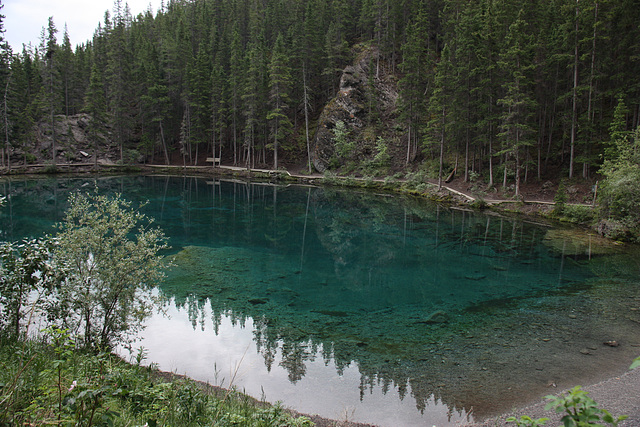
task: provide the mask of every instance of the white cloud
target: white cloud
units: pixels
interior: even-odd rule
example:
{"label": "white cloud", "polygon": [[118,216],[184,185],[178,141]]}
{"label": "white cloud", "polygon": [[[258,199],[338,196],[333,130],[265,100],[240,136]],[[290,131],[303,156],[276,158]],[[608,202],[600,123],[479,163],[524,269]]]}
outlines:
{"label": "white cloud", "polygon": [[[41,29],[47,26],[49,17],[52,16],[58,32],[57,36],[58,42],[61,44],[66,23],[72,45],[81,44],[91,39],[98,24],[104,21],[104,14],[106,10],[112,11],[114,0],[5,0],[2,12],[5,16],[4,24],[6,32],[5,37],[16,53],[22,50],[22,45],[31,43],[35,46],[39,45]],[[130,0],[122,3],[127,3],[133,16],[143,12],[151,5],[154,14],[160,6],[160,0]]]}

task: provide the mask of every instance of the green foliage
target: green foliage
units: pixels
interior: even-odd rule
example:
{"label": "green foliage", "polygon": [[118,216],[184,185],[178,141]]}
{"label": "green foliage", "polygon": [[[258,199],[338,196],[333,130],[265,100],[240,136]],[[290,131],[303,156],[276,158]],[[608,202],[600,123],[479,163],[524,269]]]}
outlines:
{"label": "green foliage", "polygon": [[118,195],[112,197],[95,194],[75,194],[70,197],[70,207],[57,235],[58,243],[53,253],[57,271],[61,278],[58,287],[58,309],[55,317],[72,330],[77,331],[86,346],[95,348],[110,347],[118,343],[126,343],[128,336],[136,332],[144,318],[149,314],[153,301],[150,294],[151,289],[162,276],[160,269],[161,258],[157,253],[166,247],[163,233],[158,229],[149,227],[150,221],[141,213],[132,209],[130,204]]}
{"label": "green foliage", "polygon": [[25,241],[18,244],[6,243],[0,246],[0,332],[13,337],[26,336],[33,314],[46,321],[73,331],[73,339],[90,348],[110,348],[116,344],[126,344],[128,337],[135,333],[152,307],[154,301],[150,294],[152,288],[161,276],[159,251],[166,247],[162,232],[150,226],[144,215],[131,209],[130,204],[119,197],[100,196],[96,193],[91,195],[74,194],[70,199],[70,207],[56,237]]}
{"label": "green foliage", "polygon": [[576,205],[566,205],[562,211],[562,219],[567,221],[579,224],[589,224],[593,222],[596,218],[596,212],[593,207],[588,206]]}
{"label": "green foliage", "polygon": [[259,404],[234,390],[216,393],[202,385],[187,379],[176,379],[164,383],[163,376],[151,367],[127,364],[118,357],[108,353],[95,353],[76,348],[67,329],[50,328],[44,332],[46,340],[33,341],[15,340],[0,336],[0,364],[4,367],[0,372],[0,425],[74,425],[79,426],[146,425],[163,425],[188,426],[209,425],[228,426],[238,422],[246,426],[293,426],[308,427],[314,425],[307,417],[293,417],[278,405],[271,407]]}
{"label": "green foliage", "polygon": [[550,395],[545,397],[550,401],[545,407],[546,410],[555,409],[556,413],[565,413],[561,420],[565,427],[580,427],[594,425],[604,425],[602,423],[613,426],[616,426],[628,416],[613,417],[607,410],[599,408],[597,403],[592,399],[588,395],[580,386],[576,386],[567,393],[558,397]]}
{"label": "green foliage", "polygon": [[[559,396],[549,395],[545,398],[549,400],[544,410],[549,410],[554,409],[556,413],[565,413],[561,420],[564,427],[578,427],[599,426],[604,427],[605,425],[616,426],[622,421],[626,419],[626,415],[615,417],[610,414],[607,410],[599,408],[597,403],[592,399],[588,395],[580,386],[576,386],[566,393]],[[514,423],[520,427],[533,427],[545,425],[548,418],[533,419],[527,415],[517,418],[513,416],[506,419],[507,422]]]}
{"label": "green foliage", "polygon": [[355,141],[349,139],[349,132],[347,128],[345,123],[341,120],[337,121],[333,130],[334,136],[335,150],[339,158],[345,159],[351,156],[355,148]]}
{"label": "green foliage", "polygon": [[[26,334],[28,327],[23,321],[26,316],[25,310],[28,306],[31,314],[42,305],[41,297],[52,284],[53,269],[50,261],[51,253],[54,243],[50,238],[25,240],[20,243],[3,243],[0,247],[0,330],[15,337]],[[36,296],[32,295],[35,290]]]}
{"label": "green foliage", "polygon": [[[598,195],[601,223],[600,227],[603,234],[624,240],[636,240],[640,235],[640,188],[638,184],[640,180],[640,127],[631,134],[612,130],[612,135],[615,155],[611,155],[603,164],[601,172],[606,178],[601,182]],[[614,129],[620,125],[612,125]]]}
{"label": "green foliage", "polygon": [[553,213],[556,215],[562,215],[566,206],[566,203],[568,199],[568,196],[565,183],[564,181],[560,181],[557,191],[554,197],[554,202]]}
{"label": "green foliage", "polygon": [[637,185],[640,181],[640,167],[636,165],[622,165],[614,170],[608,171],[606,179],[601,183],[599,195],[600,206],[604,215],[609,218],[617,219],[630,218],[636,220],[640,219],[640,186]]}
{"label": "green foliage", "polygon": [[376,140],[376,153],[373,160],[374,165],[378,167],[388,167],[390,160],[390,156],[388,152],[388,146],[386,142],[383,137],[379,136]]}
{"label": "green foliage", "polygon": [[513,417],[508,417],[506,420],[507,422],[514,423],[519,427],[536,427],[545,425],[546,421],[548,421],[548,418],[531,419],[531,417],[524,415],[519,418]]}

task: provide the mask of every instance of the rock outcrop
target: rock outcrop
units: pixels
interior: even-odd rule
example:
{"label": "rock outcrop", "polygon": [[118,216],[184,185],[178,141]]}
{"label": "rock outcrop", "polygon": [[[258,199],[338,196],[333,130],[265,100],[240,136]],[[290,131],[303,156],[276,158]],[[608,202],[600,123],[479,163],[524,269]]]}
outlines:
{"label": "rock outcrop", "polygon": [[[88,114],[77,114],[68,116],[60,115],[55,116],[55,133],[56,163],[65,164],[94,163],[95,142],[89,132],[89,123],[91,119]],[[13,162],[21,164],[52,164],[52,150],[53,134],[50,120],[44,119],[34,126],[34,139],[31,145],[14,148],[11,155]],[[110,134],[109,128],[105,125],[102,133],[97,136],[99,149],[98,156],[98,162],[102,164],[113,164],[119,160],[119,152],[113,144],[108,143]]]}
{"label": "rock outcrop", "polygon": [[[359,50],[353,65],[348,66],[343,70],[337,95],[326,105],[319,119],[318,127],[314,138],[312,158],[315,168],[323,173],[332,162],[340,163],[335,151],[334,129],[340,120],[346,125],[350,140],[355,141],[354,157],[361,161],[372,155],[377,136],[382,136],[383,129],[392,130],[395,119],[398,94],[395,78],[386,65],[379,61],[378,48],[358,46]],[[385,123],[385,127],[375,126],[379,123]]]}

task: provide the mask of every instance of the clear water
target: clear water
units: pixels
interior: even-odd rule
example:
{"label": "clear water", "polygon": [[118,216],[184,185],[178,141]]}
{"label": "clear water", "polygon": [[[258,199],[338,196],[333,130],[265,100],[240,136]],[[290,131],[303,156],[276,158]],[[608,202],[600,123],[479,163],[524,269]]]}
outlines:
{"label": "clear water", "polygon": [[[97,187],[103,192],[119,192],[134,202],[149,200],[144,210],[169,237],[171,248],[167,254],[175,263],[159,290],[172,300],[166,309],[169,315],[150,318],[141,343],[148,352],[148,361],[158,363],[160,367],[213,383],[237,386],[258,398],[277,401],[302,412],[381,425],[453,425],[496,415],[572,385],[583,384],[623,372],[640,350],[640,259],[637,248],[604,246],[579,231],[559,229],[511,218],[446,208],[423,201],[363,192],[311,187],[269,185],[186,177],[154,176],[0,181],[0,194],[10,194],[10,202],[0,210],[0,240],[14,240],[53,231],[53,223],[62,219],[69,192]],[[621,344],[617,347],[602,345],[611,339]]]}

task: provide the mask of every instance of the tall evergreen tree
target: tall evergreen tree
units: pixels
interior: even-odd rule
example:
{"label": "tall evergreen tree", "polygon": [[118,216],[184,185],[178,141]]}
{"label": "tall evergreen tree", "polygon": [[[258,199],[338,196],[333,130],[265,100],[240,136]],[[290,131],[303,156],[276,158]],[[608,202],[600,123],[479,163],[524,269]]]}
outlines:
{"label": "tall evergreen tree", "polygon": [[[4,28],[4,22],[5,16],[0,13],[0,88],[2,88],[3,98],[1,110],[2,111],[0,127],[2,133],[0,147],[0,166],[4,167],[5,163],[11,170],[10,147],[10,121],[9,100],[8,100],[11,81],[11,61],[12,53],[10,47],[4,38],[5,29]],[[5,5],[0,0],[0,12]]]}
{"label": "tall evergreen tree", "polygon": [[97,167],[98,161],[98,151],[100,135],[104,130],[104,123],[106,119],[107,107],[107,103],[105,96],[102,73],[95,62],[91,71],[90,83],[86,94],[85,105],[84,109],[89,115],[88,133],[93,144],[94,167]]}
{"label": "tall evergreen tree", "polygon": [[439,166],[438,175],[438,188],[442,188],[443,179],[445,151],[447,147],[447,138],[451,127],[450,114],[453,82],[450,78],[452,67],[450,52],[448,45],[445,45],[441,53],[441,56],[437,64],[434,80],[434,89],[429,101],[429,109],[432,119],[428,124],[430,131],[430,136],[427,140],[438,145]]}
{"label": "tall evergreen tree", "polygon": [[[532,128],[531,123],[532,111],[536,103],[531,92],[532,77],[531,73],[533,69],[531,37],[528,33],[527,23],[524,18],[524,11],[520,10],[517,18],[509,27],[505,40],[505,47],[502,52],[498,63],[505,74],[505,79],[503,85],[504,95],[497,103],[504,108],[501,117],[501,131],[500,135],[503,141],[503,148],[502,153],[508,158],[512,158],[514,163],[515,185],[515,194],[516,198],[520,197],[521,171],[526,148],[531,145]],[[503,184],[506,184],[506,166]]]}
{"label": "tall evergreen tree", "polygon": [[109,43],[107,49],[107,73],[105,77],[107,84],[107,92],[111,118],[116,142],[119,151],[121,164],[125,162],[124,153],[125,142],[127,141],[131,123],[130,118],[132,102],[130,87],[130,70],[131,60],[127,42],[128,30],[128,19],[126,11],[122,4],[121,0],[115,0],[114,7],[113,26],[108,37]]}
{"label": "tall evergreen tree", "polygon": [[291,85],[291,75],[283,37],[280,33],[277,39],[273,50],[269,67],[270,95],[270,110],[267,117],[271,124],[271,130],[273,141],[274,165],[274,169],[278,169],[278,152],[280,141],[285,138],[290,131],[292,126],[290,119],[286,113],[290,99],[289,92]]}
{"label": "tall evergreen tree", "polygon": [[59,58],[58,64],[62,90],[61,98],[63,99],[63,112],[65,116],[69,116],[71,107],[70,105],[71,101],[70,99],[72,90],[71,88],[72,84],[72,75],[74,63],[73,51],[72,50],[67,26],[65,25],[63,36],[63,42],[59,49],[58,60]]}
{"label": "tall evergreen tree", "polygon": [[42,40],[44,46],[45,58],[44,80],[46,88],[46,101],[49,112],[51,132],[51,151],[52,163],[55,168],[57,163],[56,128],[56,123],[55,116],[57,112],[59,101],[58,89],[60,84],[58,70],[56,66],[58,51],[58,47],[56,35],[58,31],[53,20],[53,17],[49,17],[46,33]]}

